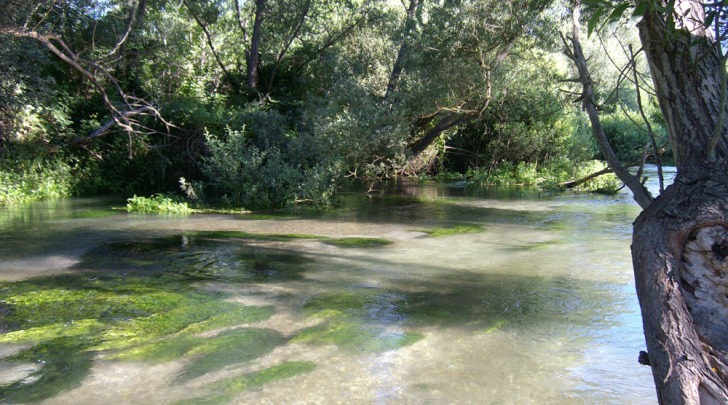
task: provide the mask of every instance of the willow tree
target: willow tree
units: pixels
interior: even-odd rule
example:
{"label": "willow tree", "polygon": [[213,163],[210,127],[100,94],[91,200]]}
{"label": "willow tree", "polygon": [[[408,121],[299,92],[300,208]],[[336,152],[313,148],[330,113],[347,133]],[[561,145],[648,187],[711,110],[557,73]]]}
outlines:
{"label": "willow tree", "polygon": [[[664,404],[728,404],[728,141],[726,137],[726,59],[720,46],[724,22],[723,1],[705,2],[693,0],[642,0],[612,3],[600,0],[588,2],[600,6],[599,11],[611,10],[611,17],[617,17],[633,5],[644,53],[648,61],[660,107],[666,122],[678,171],[674,183],[654,200],[636,178],[621,167],[616,160],[610,160],[609,165],[633,191],[636,200],[644,209],[634,224],[632,253],[637,292],[640,303],[648,352],[641,362],[651,365],[659,401]],[[590,115],[594,133],[599,141],[603,135],[591,93],[591,81],[575,28],[569,53],[577,65],[584,92],[584,107]],[[599,142],[602,149],[609,148],[608,143]]]}

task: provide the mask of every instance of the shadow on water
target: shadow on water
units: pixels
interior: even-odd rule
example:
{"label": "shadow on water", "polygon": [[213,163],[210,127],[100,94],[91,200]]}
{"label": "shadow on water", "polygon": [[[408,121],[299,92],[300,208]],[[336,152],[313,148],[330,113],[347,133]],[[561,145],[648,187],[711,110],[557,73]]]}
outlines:
{"label": "shadow on water", "polygon": [[[336,241],[314,235],[257,235],[238,232],[192,232],[170,231],[160,237],[107,225],[105,229],[82,225],[84,220],[109,213],[83,204],[71,209],[39,209],[2,225],[9,231],[1,239],[0,256],[4,260],[31,255],[76,252],[80,258],[70,274],[35,278],[14,282],[0,282],[0,344],[16,348],[11,354],[1,354],[3,363],[20,365],[31,371],[13,380],[3,380],[0,366],[0,402],[37,402],[81,385],[99,359],[119,362],[180,363],[181,370],[174,384],[182,384],[231,366],[249,363],[284,345],[333,345],[346,352],[374,354],[397,350],[422,340],[433,329],[458,329],[474,336],[499,332],[532,333],[535,326],[563,336],[576,329],[589,329],[596,318],[604,329],[614,322],[614,290],[624,286],[565,277],[544,277],[507,272],[485,274],[417,264],[415,277],[404,271],[383,272],[375,269],[404,268],[411,265],[372,255],[357,263],[358,250],[370,243],[369,249],[389,249],[385,243],[361,240]],[[620,204],[590,216],[580,213],[591,200],[585,199],[579,208],[554,196],[544,197],[551,206],[542,212],[483,205],[477,199],[422,196],[369,196],[348,194],[344,208],[316,214],[285,212],[282,219],[398,224],[427,229],[438,226],[506,224],[521,224],[539,229],[580,230],[587,220],[608,223],[628,219],[632,212]],[[277,365],[213,382],[208,389],[220,394],[198,399],[200,403],[224,403],[242,391],[313,370],[321,364],[291,360]],[[260,324],[283,310],[298,323],[296,330],[284,332]],[[260,288],[266,291],[261,305],[243,305],[234,299]],[[307,245],[331,244],[310,254],[303,254],[299,243],[304,238]],[[49,220],[63,221],[73,219],[74,226],[45,227]],[[548,241],[526,245],[524,249],[548,248]],[[127,214],[114,212],[111,220],[127,219]],[[355,250],[344,250],[349,243]]]}
{"label": "shadow on water", "polygon": [[[2,360],[13,364],[34,364],[34,371],[21,379],[0,387],[0,400],[11,402],[38,402],[80,385],[99,356],[117,361],[182,362],[184,366],[176,383],[180,384],[231,365],[247,363],[285,344],[335,345],[345,351],[377,353],[401,348],[419,341],[428,328],[458,328],[483,335],[499,330],[526,330],[541,322],[585,328],[593,317],[606,317],[610,307],[609,286],[566,278],[547,278],[504,274],[486,275],[431,268],[433,276],[414,279],[390,276],[386,286],[372,287],[356,277],[368,271],[365,264],[340,269],[342,279],[306,278],[327,260],[348,258],[342,248],[314,260],[276,242],[249,244],[239,238],[203,237],[182,234],[159,238],[130,238],[101,245],[85,253],[73,274],[34,278],[24,281],[0,283],[0,310],[2,314],[0,344],[18,345],[20,351]],[[302,321],[300,329],[289,336],[276,330],[251,326],[274,315],[277,298],[272,296],[270,306],[246,306],[231,300],[235,294],[205,287],[213,283],[242,286],[287,282],[315,284],[314,295],[306,295],[311,289],[292,290],[285,302],[298,302],[300,307],[292,309]],[[215,399],[223,402],[238,392],[315,368],[313,363],[290,362],[258,372],[216,382],[225,394]],[[395,266],[385,260],[378,260],[377,267]]]}

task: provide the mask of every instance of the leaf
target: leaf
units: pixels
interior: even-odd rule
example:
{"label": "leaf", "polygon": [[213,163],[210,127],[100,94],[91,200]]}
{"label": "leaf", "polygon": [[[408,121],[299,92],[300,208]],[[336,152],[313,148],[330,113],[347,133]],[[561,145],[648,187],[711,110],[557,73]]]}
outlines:
{"label": "leaf", "polygon": [[608,19],[608,23],[612,23],[620,20],[626,9],[630,7],[630,3],[622,3],[615,8],[610,15]]}
{"label": "leaf", "polygon": [[646,1],[642,1],[637,5],[632,14],[633,19],[634,18],[640,18],[644,16],[646,12],[647,8],[647,3]]}
{"label": "leaf", "polygon": [[603,13],[604,9],[600,7],[600,8],[596,9],[594,13],[588,21],[587,26],[587,35],[590,36],[593,32]]}
{"label": "leaf", "polygon": [[709,28],[711,27],[714,20],[717,15],[717,11],[712,11],[708,13],[707,14],[704,22],[704,26],[705,28]]}
{"label": "leaf", "polygon": [[663,6],[658,2],[655,3],[655,7],[658,12],[665,14],[671,14],[674,10],[675,0],[671,0],[665,5],[667,6]]}

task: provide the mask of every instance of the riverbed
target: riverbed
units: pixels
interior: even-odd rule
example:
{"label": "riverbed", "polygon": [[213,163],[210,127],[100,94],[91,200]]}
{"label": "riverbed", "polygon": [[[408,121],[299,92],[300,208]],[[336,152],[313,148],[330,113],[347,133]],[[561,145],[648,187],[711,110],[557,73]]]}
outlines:
{"label": "riverbed", "polygon": [[474,188],[455,183],[420,183],[402,180],[384,194],[344,193],[338,207],[322,212],[292,211],[263,214],[196,214],[183,216],[132,213],[112,208],[124,202],[102,199],[73,199],[0,209],[0,400],[5,403],[82,404],[229,404],[656,404],[651,370],[637,363],[638,352],[645,349],[630,260],[631,225],[640,210],[625,192],[612,196],[504,188]]}

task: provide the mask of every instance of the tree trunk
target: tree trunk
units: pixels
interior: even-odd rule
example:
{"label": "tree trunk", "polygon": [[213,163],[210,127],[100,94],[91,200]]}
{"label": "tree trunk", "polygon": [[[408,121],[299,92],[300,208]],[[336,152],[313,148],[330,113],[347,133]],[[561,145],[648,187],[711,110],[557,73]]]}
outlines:
{"label": "tree trunk", "polygon": [[403,38],[395,61],[392,68],[385,95],[384,100],[388,100],[396,88],[403,68],[402,64],[405,58],[410,40],[409,36],[413,30],[416,23],[415,18],[416,9],[421,6],[422,0],[411,0],[407,10],[403,33]]}
{"label": "tree trunk", "polygon": [[251,36],[251,41],[250,52],[248,57],[247,76],[247,84],[250,89],[256,90],[258,82],[258,66],[260,62],[259,57],[259,50],[262,33],[262,23],[266,4],[266,0],[256,0],[255,5],[255,17],[253,29]]}
{"label": "tree trunk", "polygon": [[707,146],[719,115],[720,95],[720,59],[710,34],[701,27],[705,19],[703,6],[694,0],[677,0],[673,14],[660,13],[650,6],[639,25],[640,37],[647,56],[659,101],[670,135],[678,168],[677,177],[673,185],[639,216],[634,225],[632,252],[637,292],[641,307],[647,346],[659,400],[664,404],[728,404],[728,166],[725,122],[714,162],[707,159]]}

